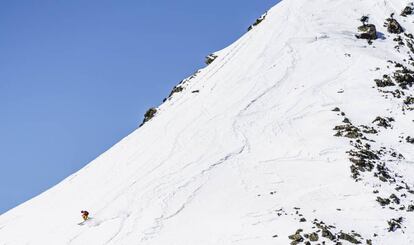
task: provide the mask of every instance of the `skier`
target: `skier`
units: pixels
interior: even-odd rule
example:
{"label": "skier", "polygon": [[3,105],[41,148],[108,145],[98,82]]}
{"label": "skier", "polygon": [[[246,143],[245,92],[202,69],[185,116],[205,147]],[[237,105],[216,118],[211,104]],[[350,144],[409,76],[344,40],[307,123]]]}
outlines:
{"label": "skier", "polygon": [[82,210],[81,213],[82,213],[82,217],[84,220],[85,221],[88,219],[89,213],[90,212]]}

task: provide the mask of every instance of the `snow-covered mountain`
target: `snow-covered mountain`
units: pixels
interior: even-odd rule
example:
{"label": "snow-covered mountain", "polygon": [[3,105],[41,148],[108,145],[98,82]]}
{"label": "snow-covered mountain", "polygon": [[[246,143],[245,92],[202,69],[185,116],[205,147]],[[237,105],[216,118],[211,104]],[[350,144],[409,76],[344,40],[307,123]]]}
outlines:
{"label": "snow-covered mountain", "polygon": [[[255,22],[244,36],[230,46],[207,57],[209,65],[175,87],[170,97],[159,107],[148,111],[144,125],[78,172],[39,196],[0,216],[0,245],[89,244],[193,245],[340,244],[414,244],[414,99],[413,95],[414,17],[409,2],[398,0],[284,0]],[[83,225],[76,225],[81,221],[80,210],[89,210],[92,218]]]}

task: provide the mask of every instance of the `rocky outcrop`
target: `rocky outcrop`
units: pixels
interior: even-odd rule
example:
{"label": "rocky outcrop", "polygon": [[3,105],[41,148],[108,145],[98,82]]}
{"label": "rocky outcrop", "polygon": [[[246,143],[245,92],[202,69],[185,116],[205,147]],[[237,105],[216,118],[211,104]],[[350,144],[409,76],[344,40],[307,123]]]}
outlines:
{"label": "rocky outcrop", "polygon": [[361,244],[361,243],[356,237],[360,235],[358,234],[350,234],[342,232],[340,232],[339,237],[339,239],[347,241],[353,244]]}
{"label": "rocky outcrop", "polygon": [[402,228],[403,218],[401,217],[398,218],[389,220],[388,223],[389,226],[388,229],[389,232],[395,232],[397,230]]}
{"label": "rocky outcrop", "polygon": [[399,34],[403,32],[404,32],[404,30],[397,20],[393,18],[393,15],[391,15],[391,17],[387,19],[385,24],[389,33],[395,34]]}
{"label": "rocky outcrop", "polygon": [[378,198],[376,199],[378,203],[382,206],[386,206],[390,204],[391,202],[391,200],[387,198],[376,197]]}
{"label": "rocky outcrop", "polygon": [[404,104],[409,105],[413,105],[414,103],[414,97],[410,96],[408,97],[404,100]]}
{"label": "rocky outcrop", "polygon": [[249,26],[247,31],[253,30],[252,29],[256,26],[260,24],[260,23],[264,21],[267,15],[267,13],[264,14],[260,17],[257,19],[256,20],[253,24]]}
{"label": "rocky outcrop", "polygon": [[[363,133],[370,134],[377,134],[378,132],[375,128],[364,125],[361,125],[360,127]],[[350,120],[346,118],[345,118],[344,120]]]}
{"label": "rocky outcrop", "polygon": [[394,78],[398,85],[403,89],[408,89],[414,85],[414,73],[413,71],[408,69],[404,69],[405,67],[403,69],[399,70],[397,70],[394,74]]}
{"label": "rocky outcrop", "polygon": [[392,128],[391,122],[394,122],[394,119],[390,117],[388,117],[384,118],[379,116],[377,117],[376,117],[374,121],[371,123],[376,123],[377,126],[387,128]]}
{"label": "rocky outcrop", "polygon": [[299,244],[299,243],[304,241],[304,239],[300,233],[304,230],[301,229],[299,229],[295,232],[296,233],[287,237],[291,240],[292,240],[292,243],[290,244]]}
{"label": "rocky outcrop", "polygon": [[409,136],[406,138],[406,142],[412,144],[414,144],[414,138]]}
{"label": "rocky outcrop", "polygon": [[[309,227],[305,229],[297,229],[295,233],[287,237],[291,240],[290,244],[292,245],[305,244],[303,245],[332,244],[339,245],[343,244],[341,240],[346,241],[353,244],[362,244],[365,240],[367,245],[372,244],[370,239],[365,239],[359,234],[353,230],[350,232],[346,232],[340,229],[333,225],[329,225],[322,221],[317,219],[313,219],[312,221],[306,221],[305,227]],[[294,206],[294,210],[296,215],[303,215],[299,212],[300,208]],[[281,212],[280,215],[289,215],[282,209],[278,210],[278,212]],[[293,213],[289,214],[293,216]],[[338,211],[341,209],[337,209]]]}
{"label": "rocky outcrop", "polygon": [[409,15],[412,15],[414,10],[413,5],[414,4],[409,4],[411,5],[407,5],[403,10],[402,9],[401,16],[406,17]]}
{"label": "rocky outcrop", "polygon": [[215,61],[218,56],[215,54],[211,54],[207,56],[205,60],[206,65],[209,65]]}
{"label": "rocky outcrop", "polygon": [[375,40],[378,38],[377,33],[376,26],[373,24],[365,24],[363,25],[358,27],[358,31],[361,33],[356,35],[356,37],[360,39],[365,39],[370,41]]}
{"label": "rocky outcrop", "polygon": [[313,242],[318,241],[319,240],[319,236],[316,232],[312,232],[314,233],[309,234],[309,240]]}
{"label": "rocky outcrop", "polygon": [[151,108],[149,109],[148,109],[144,115],[144,118],[142,123],[141,126],[145,124],[145,123],[149,121],[156,115],[157,111],[157,109],[155,108]]}
{"label": "rocky outcrop", "polygon": [[335,126],[334,130],[338,132],[335,135],[335,136],[340,137],[345,137],[353,139],[359,138],[359,137],[363,136],[360,130],[356,127],[350,124],[347,124],[343,125]]}
{"label": "rocky outcrop", "polygon": [[167,97],[170,98],[176,93],[179,93],[183,91],[184,89],[182,86],[178,85],[179,86],[175,86],[170,93],[171,94]]}
{"label": "rocky outcrop", "polygon": [[382,79],[375,79],[375,82],[378,87],[384,87],[395,86],[395,84],[388,75],[384,75]]}

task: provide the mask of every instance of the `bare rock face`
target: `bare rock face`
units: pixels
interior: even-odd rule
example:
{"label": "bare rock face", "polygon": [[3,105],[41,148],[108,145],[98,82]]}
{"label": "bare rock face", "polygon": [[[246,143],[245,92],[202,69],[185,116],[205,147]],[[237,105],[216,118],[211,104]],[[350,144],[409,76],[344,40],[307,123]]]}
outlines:
{"label": "bare rock face", "polygon": [[407,97],[404,101],[405,104],[408,105],[413,105],[414,103],[414,97],[408,96],[410,97]]}
{"label": "bare rock face", "polygon": [[355,235],[350,234],[341,232],[339,236],[339,239],[347,241],[353,244],[361,244],[361,242],[357,239],[356,239]]}
{"label": "bare rock face", "polygon": [[253,24],[249,26],[247,31],[251,31],[254,27],[258,26],[260,23],[264,21],[267,15],[267,13],[264,14],[260,17],[257,19],[256,20]]}
{"label": "bare rock face", "polygon": [[358,31],[362,33],[356,35],[356,37],[360,39],[375,40],[378,38],[377,33],[376,26],[373,24],[365,24],[363,25],[358,27]]}
{"label": "bare rock face", "polygon": [[394,119],[390,117],[383,118],[379,116],[371,123],[376,123],[377,125],[377,126],[381,127],[388,128],[392,127],[391,122],[394,122]]}
{"label": "bare rock face", "polygon": [[363,136],[359,129],[356,127],[355,126],[346,124],[347,125],[340,125],[335,127],[334,130],[338,132],[335,135],[335,136],[340,137],[345,137],[353,139],[359,138],[359,137]]}
{"label": "bare rock face", "polygon": [[185,89],[181,86],[175,86],[170,93],[170,96],[169,94],[168,98],[172,97],[175,93],[179,93],[183,91]]}
{"label": "bare rock face", "polygon": [[395,232],[397,230],[402,228],[402,225],[403,219],[401,216],[400,218],[394,219],[389,220],[388,223],[389,226],[388,231],[391,232]]}
{"label": "bare rock face", "polygon": [[300,243],[304,241],[304,239],[300,233],[304,230],[298,229],[295,233],[295,234],[289,236],[288,238],[293,241],[292,242],[291,244],[296,244]]}
{"label": "bare rock face", "polygon": [[147,111],[144,116],[144,119],[141,125],[141,126],[153,118],[157,112],[157,109],[155,108],[151,108],[148,110]]}
{"label": "bare rock face", "polygon": [[390,33],[395,34],[399,34],[404,32],[404,30],[397,20],[393,17],[394,15],[392,14],[386,21],[385,26],[387,27],[387,31]]}
{"label": "bare rock face", "polygon": [[384,87],[395,86],[395,85],[391,79],[388,75],[384,75],[383,78],[384,79],[376,79],[375,81],[377,86],[380,87]]}
{"label": "bare rock face", "polygon": [[315,231],[313,234],[312,232],[309,236],[310,241],[315,242],[319,240],[319,236]]}
{"label": "bare rock face", "polygon": [[414,9],[413,6],[409,5],[405,7],[401,13],[401,16],[405,17],[409,15],[413,14]]}
{"label": "bare rock face", "polygon": [[214,54],[211,54],[207,56],[205,62],[207,65],[210,65],[218,56]]}

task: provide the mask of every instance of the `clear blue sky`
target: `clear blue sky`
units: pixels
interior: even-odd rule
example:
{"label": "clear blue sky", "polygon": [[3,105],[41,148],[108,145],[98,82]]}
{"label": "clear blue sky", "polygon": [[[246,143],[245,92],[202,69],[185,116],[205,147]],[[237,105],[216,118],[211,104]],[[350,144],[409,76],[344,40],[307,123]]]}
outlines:
{"label": "clear blue sky", "polygon": [[214,0],[204,1],[182,0],[37,0],[5,0],[0,3],[0,214],[46,190],[85,165],[135,129],[140,123],[145,110],[151,106],[159,105],[162,100],[179,81],[203,66],[205,56],[230,44],[243,34],[251,23],[270,7],[276,4],[277,0]]}

